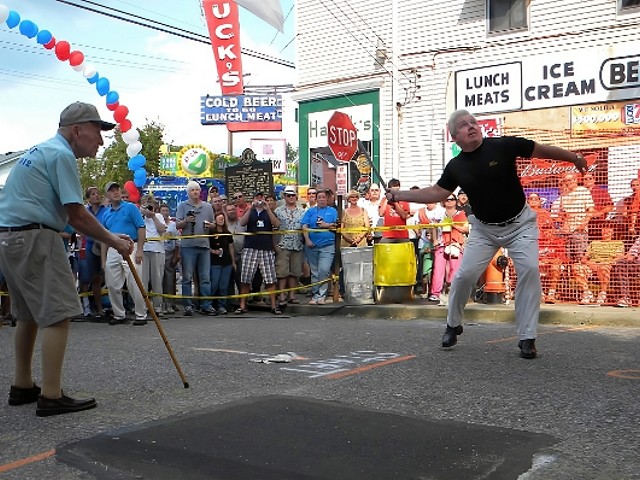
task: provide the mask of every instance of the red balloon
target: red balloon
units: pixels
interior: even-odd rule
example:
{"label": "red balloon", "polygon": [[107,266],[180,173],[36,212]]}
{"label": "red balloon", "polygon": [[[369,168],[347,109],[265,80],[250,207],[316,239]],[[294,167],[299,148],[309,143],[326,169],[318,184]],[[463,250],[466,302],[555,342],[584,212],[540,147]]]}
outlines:
{"label": "red balloon", "polygon": [[119,125],[120,125],[120,129],[121,133],[125,133],[126,132],[132,128],[132,124],[128,119],[124,119]]}
{"label": "red balloon", "polygon": [[77,66],[82,64],[84,60],[84,54],[80,51],[74,51],[70,53],[69,60],[70,65],[73,67]]}
{"label": "red balloon", "polygon": [[56,44],[56,40],[55,37],[52,37],[50,41],[48,43],[44,44],[43,45],[44,48],[50,50],[54,48]]}
{"label": "red balloon", "polygon": [[120,105],[115,109],[114,114],[114,118],[116,122],[121,123],[125,120],[129,112],[129,110],[126,106],[122,105]]}
{"label": "red balloon", "polygon": [[70,44],[66,41],[59,41],[55,47],[55,53],[57,57],[60,61],[67,61],[70,56]]}
{"label": "red balloon", "polygon": [[130,201],[135,203],[139,201],[140,199],[140,192],[132,180],[125,182],[124,186],[125,190],[129,193],[129,199]]}
{"label": "red balloon", "polygon": [[107,104],[107,108],[111,111],[113,111],[119,106],[119,102],[115,102],[111,104]]}

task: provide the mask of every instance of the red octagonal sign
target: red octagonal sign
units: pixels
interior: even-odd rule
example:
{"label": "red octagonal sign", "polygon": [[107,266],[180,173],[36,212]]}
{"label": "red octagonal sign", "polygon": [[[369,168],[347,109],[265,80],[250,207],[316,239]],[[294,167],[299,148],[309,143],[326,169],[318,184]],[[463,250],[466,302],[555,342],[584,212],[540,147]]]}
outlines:
{"label": "red octagonal sign", "polygon": [[350,162],[354,155],[358,147],[357,131],[350,118],[347,114],[336,111],[329,120],[328,125],[328,145],[335,158],[339,161],[344,162]]}

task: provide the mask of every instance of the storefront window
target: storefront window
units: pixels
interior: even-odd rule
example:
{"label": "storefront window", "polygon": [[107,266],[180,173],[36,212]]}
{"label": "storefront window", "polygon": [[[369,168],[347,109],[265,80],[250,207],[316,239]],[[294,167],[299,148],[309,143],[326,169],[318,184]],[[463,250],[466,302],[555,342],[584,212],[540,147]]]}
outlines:
{"label": "storefront window", "polygon": [[636,8],[640,7],[640,0],[619,0],[619,5],[621,10],[625,9]]}
{"label": "storefront window", "polygon": [[527,19],[527,4],[526,0],[488,0],[488,9],[489,31],[494,32],[516,29],[522,29],[527,28],[528,24]]}

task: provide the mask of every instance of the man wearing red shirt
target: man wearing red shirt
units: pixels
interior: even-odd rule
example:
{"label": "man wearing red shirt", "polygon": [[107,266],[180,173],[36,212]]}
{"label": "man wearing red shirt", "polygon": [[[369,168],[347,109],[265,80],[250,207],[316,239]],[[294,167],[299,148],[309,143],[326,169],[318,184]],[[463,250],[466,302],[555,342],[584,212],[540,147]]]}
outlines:
{"label": "man wearing red shirt", "polygon": [[[409,216],[410,206],[408,202],[404,201],[388,202],[386,198],[382,198],[378,210],[379,216],[384,218],[384,226],[393,226],[406,225],[406,220]],[[382,232],[382,238],[381,243],[401,243],[409,241],[409,234],[407,229],[399,229],[397,230],[386,230]],[[388,183],[388,187],[390,191],[400,191],[400,181],[396,179],[391,179]]]}

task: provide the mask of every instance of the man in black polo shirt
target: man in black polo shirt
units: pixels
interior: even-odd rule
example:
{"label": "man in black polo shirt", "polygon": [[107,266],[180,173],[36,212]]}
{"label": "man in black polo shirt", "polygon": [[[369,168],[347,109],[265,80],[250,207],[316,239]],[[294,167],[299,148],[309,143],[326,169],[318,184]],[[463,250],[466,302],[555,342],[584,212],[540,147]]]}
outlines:
{"label": "man in black polo shirt", "polygon": [[[279,227],[280,222],[271,210],[265,199],[264,193],[260,192],[255,194],[251,206],[240,219],[240,225],[246,226],[246,232],[250,234],[245,237],[242,253],[242,263],[240,294],[249,294],[253,277],[259,268],[268,291],[275,292],[276,277],[275,262],[275,252],[272,232]],[[278,315],[282,313],[276,303],[276,294],[271,292],[270,297],[272,313]],[[240,307],[234,313],[241,314],[246,312],[246,297],[240,297]]]}
{"label": "man in black polo shirt", "polygon": [[[519,137],[483,138],[477,120],[467,110],[457,110],[449,117],[448,126],[452,137],[462,152],[448,163],[436,185],[418,190],[406,191],[389,190],[386,195],[388,201],[410,201],[422,203],[436,202],[447,198],[457,187],[461,187],[468,195],[474,214],[469,220],[473,227],[464,251],[462,263],[455,276],[451,288],[446,330],[442,340],[442,346],[448,348],[454,346],[463,330],[461,323],[464,309],[476,281],[500,247],[506,247],[515,265],[518,280],[515,299],[515,309],[521,358],[534,359],[538,353],[535,344],[540,305],[541,291],[538,256],[539,252],[536,215],[527,204],[517,171],[516,161],[517,157],[551,159],[573,163],[578,171],[586,171],[587,163],[583,156],[560,148],[541,144]],[[502,202],[495,202],[495,192],[501,192]]]}

